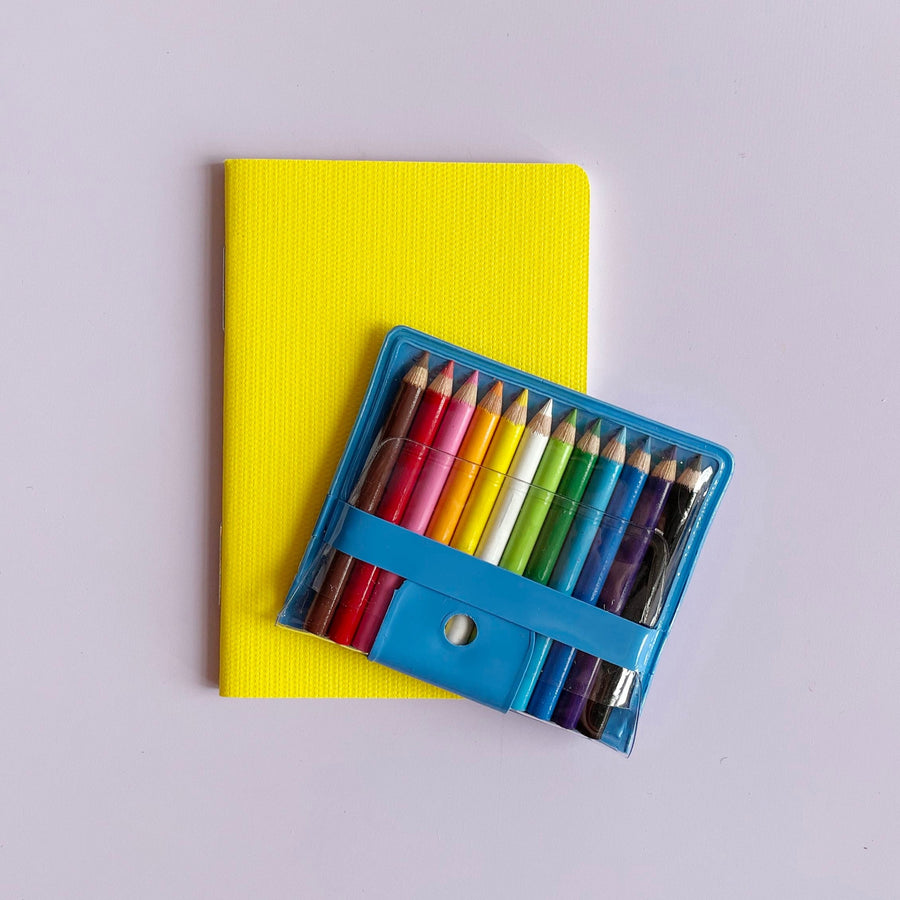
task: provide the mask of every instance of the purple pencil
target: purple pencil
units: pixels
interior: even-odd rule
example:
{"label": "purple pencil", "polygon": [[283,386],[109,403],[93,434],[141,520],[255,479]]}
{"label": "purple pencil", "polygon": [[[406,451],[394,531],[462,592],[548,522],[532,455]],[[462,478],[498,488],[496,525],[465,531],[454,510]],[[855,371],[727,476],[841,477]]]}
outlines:
{"label": "purple pencil", "polygon": [[[598,602],[599,607],[620,615],[639,570],[655,527],[660,516],[677,471],[676,449],[673,445],[666,450],[648,478],[637,502],[629,524],[602,588]],[[601,661],[587,653],[578,651],[552,716],[553,721],[566,728],[574,728],[578,721]]]}

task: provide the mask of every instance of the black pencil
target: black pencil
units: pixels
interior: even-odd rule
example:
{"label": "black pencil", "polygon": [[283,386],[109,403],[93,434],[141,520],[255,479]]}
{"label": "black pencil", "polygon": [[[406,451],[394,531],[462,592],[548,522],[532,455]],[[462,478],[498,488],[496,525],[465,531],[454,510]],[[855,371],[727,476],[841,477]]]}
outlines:
{"label": "black pencil", "polygon": [[661,582],[669,561],[675,553],[705,483],[701,457],[697,455],[691,459],[673,486],[656,527],[658,540],[654,541],[652,550],[644,558],[641,569],[624,607],[622,616],[649,627],[655,626],[661,611]]}
{"label": "black pencil", "polygon": [[[655,627],[662,610],[664,578],[669,562],[676,553],[681,539],[708,481],[708,471],[703,470],[701,457],[697,455],[691,459],[671,489],[637,577],[621,613],[622,617],[648,627]],[[578,725],[579,730],[590,737],[599,738],[605,728],[612,708],[628,706],[634,686],[634,673],[603,661],[600,666]]]}

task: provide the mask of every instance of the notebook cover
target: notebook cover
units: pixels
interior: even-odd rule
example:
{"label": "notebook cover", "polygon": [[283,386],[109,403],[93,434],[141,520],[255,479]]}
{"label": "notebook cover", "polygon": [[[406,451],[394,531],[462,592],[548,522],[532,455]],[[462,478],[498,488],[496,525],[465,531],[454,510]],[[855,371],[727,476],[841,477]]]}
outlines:
{"label": "notebook cover", "polygon": [[255,697],[448,697],[446,692],[367,661],[363,655],[275,625],[357,411],[382,340],[392,325],[406,324],[577,390],[585,389],[589,236],[589,186],[584,172],[575,165],[256,160],[230,160],[225,163],[226,260],[220,678],[221,695]]}

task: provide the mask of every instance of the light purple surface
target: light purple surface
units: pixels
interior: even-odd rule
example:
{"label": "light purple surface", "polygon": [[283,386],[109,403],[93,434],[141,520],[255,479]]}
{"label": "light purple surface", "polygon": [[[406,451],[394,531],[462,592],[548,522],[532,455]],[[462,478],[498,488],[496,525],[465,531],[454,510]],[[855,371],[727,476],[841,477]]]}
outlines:
{"label": "light purple surface", "polygon": [[[0,270],[3,276],[0,339],[0,897],[366,897],[894,897],[897,891],[900,583],[895,458],[899,448],[900,5],[831,3],[613,4],[61,3],[9,5],[0,32]],[[220,404],[221,168],[224,156],[553,161],[582,163],[593,185],[590,390],[607,400],[722,442],[735,451],[736,473],[662,658],[630,761],[549,727],[461,702],[224,701],[214,688]]]}

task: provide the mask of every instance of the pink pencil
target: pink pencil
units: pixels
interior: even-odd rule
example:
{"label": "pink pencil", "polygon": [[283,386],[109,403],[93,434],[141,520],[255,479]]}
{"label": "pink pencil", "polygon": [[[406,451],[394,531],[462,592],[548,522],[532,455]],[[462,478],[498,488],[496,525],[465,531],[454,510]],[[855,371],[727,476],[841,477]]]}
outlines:
{"label": "pink pencil", "polygon": [[[424,534],[450,472],[454,460],[473,415],[477,398],[478,371],[474,371],[449,402],[448,407],[400,524],[415,533]],[[369,597],[365,612],[350,645],[366,653],[370,651],[394,592],[404,580],[393,573],[381,571]]]}

